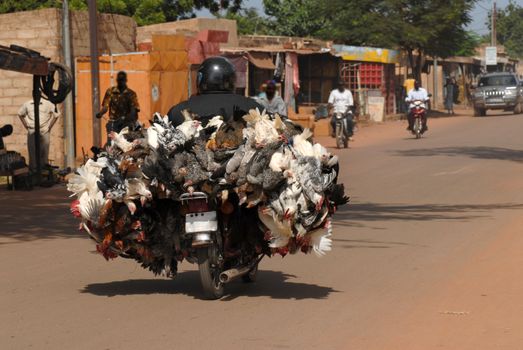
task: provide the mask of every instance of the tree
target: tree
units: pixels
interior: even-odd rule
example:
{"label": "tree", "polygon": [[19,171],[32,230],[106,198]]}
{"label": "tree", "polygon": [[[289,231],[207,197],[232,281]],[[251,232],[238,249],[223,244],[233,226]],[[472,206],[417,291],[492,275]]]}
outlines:
{"label": "tree", "polygon": [[[497,33],[496,37],[498,43],[504,45],[509,55],[514,57],[523,58],[523,7],[522,7],[513,1],[511,1],[504,9],[497,11],[497,25],[496,29]],[[488,25],[491,26],[490,20]]]}
{"label": "tree", "polygon": [[332,40],[339,43],[364,46],[373,46],[387,48],[395,48],[397,45],[396,39],[389,27],[388,21],[384,17],[385,13],[384,8],[384,1],[364,0],[332,0],[324,9],[323,17],[324,21],[322,28],[318,31],[318,36],[323,39]]}
{"label": "tree", "polygon": [[426,55],[446,58],[462,51],[464,43],[470,44],[470,36],[464,27],[471,21],[470,12],[476,0],[335,0],[327,1],[315,0],[264,0],[265,11],[273,22],[273,33],[292,36],[309,36],[332,40],[342,43],[390,48],[400,48],[407,52],[411,69],[416,77],[420,78],[422,66],[422,58]]}
{"label": "tree", "polygon": [[[223,9],[227,9],[234,13],[241,9],[242,0],[133,0],[97,0],[97,5],[99,12],[119,14],[133,17],[139,25],[144,25],[195,17],[195,11],[205,9],[215,13]],[[61,8],[62,0],[0,0],[0,13],[7,13],[53,7]],[[83,10],[87,9],[87,0],[70,0],[70,8],[74,10]]]}
{"label": "tree", "polygon": [[270,34],[303,37],[311,37],[318,36],[324,25],[326,25],[328,20],[325,16],[327,13],[326,9],[329,5],[327,1],[311,0],[263,0],[266,15],[270,16],[271,24]]}
{"label": "tree", "polygon": [[246,35],[259,34],[264,35],[270,33],[270,21],[265,17],[260,16],[256,8],[249,8],[245,9],[241,9],[237,12],[229,8],[224,14],[220,13],[215,14],[217,18],[222,18],[234,20],[237,22],[238,33],[241,35]]}
{"label": "tree", "polygon": [[471,21],[470,12],[476,0],[455,0],[450,2],[446,0],[418,0],[414,1],[396,0],[386,0],[381,2],[383,6],[380,12],[383,13],[387,26],[392,34],[398,47],[406,51],[409,59],[409,63],[415,77],[420,80],[422,67],[422,60],[425,55],[445,58],[456,54],[460,50],[462,42],[467,40],[468,34],[464,27]]}
{"label": "tree", "polygon": [[474,32],[466,32],[466,36],[462,42],[461,41],[460,48],[453,54],[456,56],[473,56],[476,54],[476,50],[483,42],[483,37]]}
{"label": "tree", "polygon": [[57,0],[2,0],[0,3],[0,13],[8,13],[21,11],[34,10],[44,8],[53,7],[57,7],[61,6],[61,1]]}

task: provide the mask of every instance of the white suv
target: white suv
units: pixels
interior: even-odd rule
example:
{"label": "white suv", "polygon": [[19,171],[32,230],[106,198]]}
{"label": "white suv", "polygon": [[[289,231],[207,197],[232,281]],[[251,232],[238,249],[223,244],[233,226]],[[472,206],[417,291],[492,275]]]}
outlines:
{"label": "white suv", "polygon": [[490,73],[481,77],[474,93],[474,116],[485,116],[488,109],[492,109],[510,111],[514,111],[515,114],[523,113],[523,87],[517,76],[512,73]]}

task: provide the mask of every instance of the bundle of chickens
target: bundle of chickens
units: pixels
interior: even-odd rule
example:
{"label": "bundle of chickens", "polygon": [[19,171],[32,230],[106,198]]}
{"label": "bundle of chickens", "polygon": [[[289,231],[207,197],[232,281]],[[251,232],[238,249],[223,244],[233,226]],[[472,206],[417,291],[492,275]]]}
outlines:
{"label": "bundle of chickens", "polygon": [[252,110],[246,116],[238,113],[224,122],[223,116],[217,116],[203,123],[197,117],[184,110],[185,121],[176,127],[165,117],[155,113],[149,127],[135,131],[127,129],[109,135],[110,141],[103,149],[96,150],[94,156],[86,161],[69,180],[68,189],[77,198],[71,205],[71,212],[81,221],[80,226],[96,242],[98,251],[108,260],[119,256],[134,259],[155,273],[175,273],[177,262],[190,258],[190,238],[185,232],[185,214],[189,210],[180,199],[181,194],[202,192],[208,195],[209,203],[219,214],[224,240],[225,254],[233,255],[237,249],[251,249],[258,254],[273,255],[299,252],[313,252],[320,257],[332,249],[331,217],[338,206],[347,203],[343,184],[337,184],[339,169],[337,156],[331,154],[320,144],[311,142],[312,133],[287,119]]}
{"label": "bundle of chickens", "polygon": [[20,153],[13,151],[6,151],[4,152],[0,151],[0,172],[10,172],[27,166],[25,159]]}

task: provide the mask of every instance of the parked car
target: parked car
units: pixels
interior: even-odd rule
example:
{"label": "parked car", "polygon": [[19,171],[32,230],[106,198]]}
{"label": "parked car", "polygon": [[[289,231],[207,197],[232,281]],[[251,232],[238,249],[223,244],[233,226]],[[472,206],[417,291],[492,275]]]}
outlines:
{"label": "parked car", "polygon": [[523,85],[516,74],[505,72],[499,72],[497,73],[490,73],[485,75],[480,78],[477,86],[474,92],[473,98],[474,104],[474,116],[485,116],[488,109],[497,110],[512,111],[516,114],[523,113]]}

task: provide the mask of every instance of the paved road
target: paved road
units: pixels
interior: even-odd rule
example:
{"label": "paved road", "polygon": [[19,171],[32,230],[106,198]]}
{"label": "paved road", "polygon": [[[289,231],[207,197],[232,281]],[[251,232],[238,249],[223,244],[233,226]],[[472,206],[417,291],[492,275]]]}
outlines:
{"label": "paved road", "polygon": [[63,190],[40,190],[29,194],[0,192],[0,349],[11,349],[307,349],[523,349],[523,253],[522,217],[523,209],[523,116],[502,115],[484,118],[463,117],[432,120],[429,133],[425,139],[413,140],[407,135],[402,121],[361,129],[351,150],[339,152],[344,170],[342,178],[350,190],[353,203],[337,215],[334,251],[323,259],[301,255],[263,260],[258,284],[250,285],[236,283],[230,286],[228,295],[219,301],[201,301],[198,276],[193,266],[183,265],[176,282],[154,277],[131,262],[121,259],[108,263],[93,252],[93,245],[74,229],[76,223],[67,214],[67,201]]}

